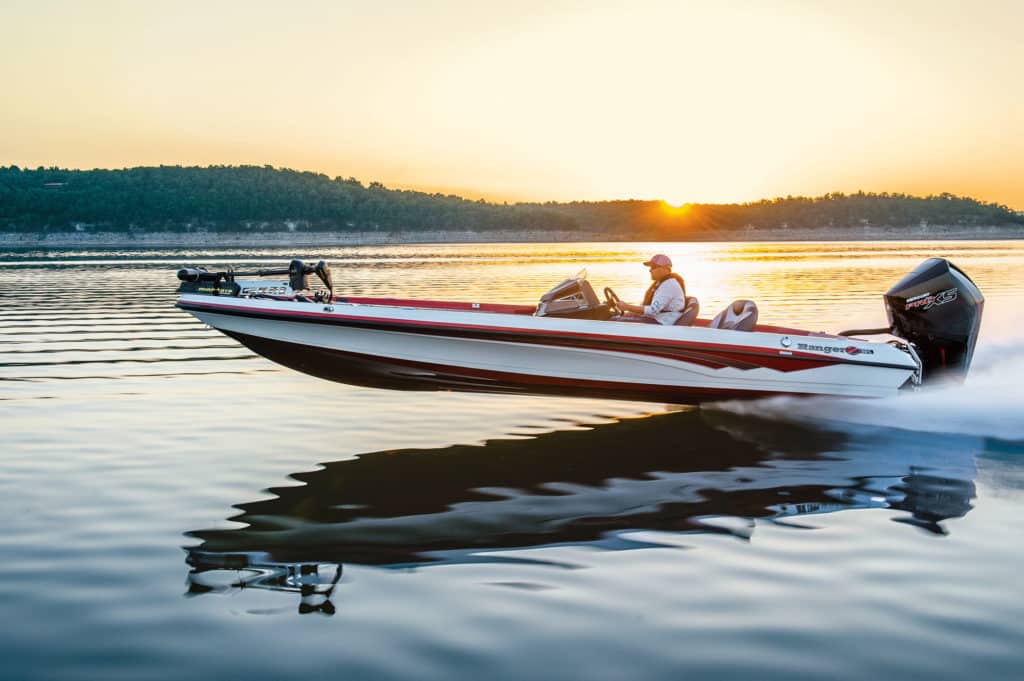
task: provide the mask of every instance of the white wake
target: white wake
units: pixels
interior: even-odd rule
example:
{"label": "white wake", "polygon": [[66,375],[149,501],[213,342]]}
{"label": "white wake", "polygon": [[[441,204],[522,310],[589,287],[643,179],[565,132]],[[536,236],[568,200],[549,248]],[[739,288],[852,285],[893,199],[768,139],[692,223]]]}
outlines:
{"label": "white wake", "polygon": [[806,398],[779,397],[749,402],[730,402],[717,404],[710,407],[732,413],[793,422],[810,422],[819,421],[842,422],[926,432],[991,437],[1012,441],[1024,441],[1024,338],[1011,338],[981,346],[976,351],[969,377],[965,383],[928,386],[916,393],[906,392],[893,397],[873,400],[818,397]]}

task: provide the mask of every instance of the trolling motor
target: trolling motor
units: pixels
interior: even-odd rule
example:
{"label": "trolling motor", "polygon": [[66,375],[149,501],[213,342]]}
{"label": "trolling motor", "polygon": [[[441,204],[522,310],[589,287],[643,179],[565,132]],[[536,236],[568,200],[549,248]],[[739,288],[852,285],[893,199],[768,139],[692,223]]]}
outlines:
{"label": "trolling motor", "polygon": [[[334,297],[333,281],[329,266],[322,260],[313,265],[307,264],[300,260],[294,258],[285,269],[264,269],[248,272],[231,270],[212,272],[202,268],[183,268],[177,272],[178,279],[183,282],[179,288],[179,292],[198,293],[208,293],[214,295],[224,294],[237,296],[247,291],[235,280],[239,277],[258,277],[288,275],[288,290],[297,294],[310,289],[309,275],[314,273],[328,289],[328,293],[322,302],[332,302]],[[289,291],[281,290],[275,291],[283,294]],[[284,289],[283,285],[275,288]]]}
{"label": "trolling motor", "polygon": [[888,333],[907,340],[920,361],[923,381],[939,377],[965,379],[971,363],[979,331],[985,298],[971,279],[961,270],[945,259],[931,257],[905,276],[883,295],[890,327],[883,329],[876,329],[843,331],[840,335],[865,335]]}

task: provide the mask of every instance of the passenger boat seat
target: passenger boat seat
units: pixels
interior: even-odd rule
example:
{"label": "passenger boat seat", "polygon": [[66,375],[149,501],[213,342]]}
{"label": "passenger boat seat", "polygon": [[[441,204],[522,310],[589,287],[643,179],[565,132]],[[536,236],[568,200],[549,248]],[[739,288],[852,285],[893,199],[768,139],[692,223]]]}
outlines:
{"label": "passenger boat seat", "polygon": [[681,315],[674,325],[691,326],[698,316],[700,309],[699,301],[696,297],[686,296],[686,305],[683,310]]}
{"label": "passenger boat seat", "polygon": [[758,315],[757,306],[752,300],[740,300],[735,301],[717,315],[709,324],[710,328],[744,331],[752,331],[757,323]]}

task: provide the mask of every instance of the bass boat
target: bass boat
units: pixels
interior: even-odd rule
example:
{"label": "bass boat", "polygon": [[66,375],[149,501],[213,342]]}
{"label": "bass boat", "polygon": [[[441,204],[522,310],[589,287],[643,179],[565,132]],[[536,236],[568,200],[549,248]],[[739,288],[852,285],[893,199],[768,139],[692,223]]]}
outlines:
{"label": "bass boat", "polygon": [[[543,295],[537,305],[522,305],[336,296],[330,269],[322,260],[314,266],[294,259],[287,268],[243,271],[188,268],[180,270],[178,307],[270,360],[310,375],[349,384],[405,390],[444,390],[595,397],[683,404],[784,395],[883,397],[942,378],[964,379],[970,366],[981,321],[984,297],[969,277],[947,260],[931,257],[904,277],[883,296],[889,327],[827,334],[757,323],[757,305],[751,300],[737,300],[711,319],[698,319],[699,303],[690,297],[678,323],[672,326],[617,321],[619,298],[607,287],[601,301],[584,273],[565,280]],[[310,276],[315,274],[321,284],[311,285]]]}

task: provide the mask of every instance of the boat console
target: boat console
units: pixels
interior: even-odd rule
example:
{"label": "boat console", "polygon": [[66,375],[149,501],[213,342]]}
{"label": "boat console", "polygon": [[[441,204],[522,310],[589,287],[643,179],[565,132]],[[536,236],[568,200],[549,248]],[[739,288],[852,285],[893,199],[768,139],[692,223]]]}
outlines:
{"label": "boat console", "polygon": [[535,316],[542,317],[555,317],[602,320],[609,319],[615,312],[608,303],[602,303],[597,296],[588,280],[585,271],[561,282],[542,296],[535,312]]}

